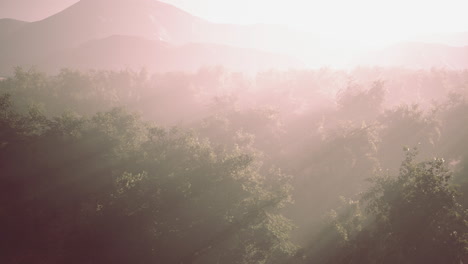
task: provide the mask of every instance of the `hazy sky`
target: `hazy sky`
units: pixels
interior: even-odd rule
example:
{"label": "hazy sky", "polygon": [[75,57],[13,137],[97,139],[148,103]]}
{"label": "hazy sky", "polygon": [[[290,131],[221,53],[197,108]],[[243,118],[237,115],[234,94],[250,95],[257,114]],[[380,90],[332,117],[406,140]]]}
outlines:
{"label": "hazy sky", "polygon": [[[193,0],[163,0],[166,2],[171,3],[191,13],[215,22],[234,23],[262,23],[283,24],[302,29],[324,33],[332,33],[345,34],[359,38],[366,35],[385,36],[389,38],[406,36],[413,34],[423,34],[431,32],[453,32],[468,31],[468,17],[465,12],[468,8],[468,1],[463,0],[314,0]],[[9,17],[26,20],[38,20],[57,12],[78,1],[76,0],[0,0],[0,18]]]}
{"label": "hazy sky", "polygon": [[0,0],[0,18],[13,18],[21,20],[29,21],[33,21],[42,19],[50,15],[58,12],[78,1],[76,0]]}
{"label": "hazy sky", "polygon": [[390,38],[435,32],[451,32],[468,31],[468,18],[466,11],[468,7],[468,1],[464,0],[286,0],[237,0],[233,1],[207,0],[165,0],[211,20],[220,22],[243,23],[264,23],[287,24],[298,28],[325,33],[333,33],[355,35],[358,39],[364,35],[372,34],[385,35]]}

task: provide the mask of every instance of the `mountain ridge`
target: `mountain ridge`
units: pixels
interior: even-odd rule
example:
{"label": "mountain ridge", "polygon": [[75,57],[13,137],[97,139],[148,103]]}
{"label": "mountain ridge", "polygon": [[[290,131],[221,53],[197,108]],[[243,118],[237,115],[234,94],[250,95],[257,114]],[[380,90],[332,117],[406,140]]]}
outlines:
{"label": "mountain ridge", "polygon": [[468,69],[468,45],[464,46],[455,46],[439,43],[432,43],[414,41],[408,42],[398,43],[376,52],[367,55],[362,61],[369,65],[376,65],[390,67],[402,67],[416,69],[425,69],[435,67],[455,70],[460,69]]}
{"label": "mountain ridge", "polygon": [[[450,47],[440,47],[421,57],[415,56],[420,50],[404,52],[405,48],[388,47],[376,53],[370,53],[362,58],[348,49],[357,43],[331,40],[326,37],[292,30],[286,27],[267,25],[244,25],[216,24],[190,14],[172,5],[155,0],[81,0],[66,9],[40,21],[30,22],[0,21],[0,37],[2,44],[0,51],[0,74],[9,73],[14,66],[23,65],[23,66],[38,65],[59,60],[51,59],[61,54],[70,57],[73,52],[82,52],[85,58],[83,43],[94,43],[94,47],[104,52],[107,50],[99,46],[105,43],[115,50],[119,43],[112,43],[107,38],[111,36],[124,36],[141,38],[135,46],[141,46],[150,53],[143,39],[155,41],[152,45],[156,47],[163,42],[173,45],[186,45],[190,43],[199,43],[197,49],[203,54],[208,54],[201,46],[219,45],[214,49],[239,54],[251,54],[255,58],[244,57],[246,68],[251,64],[265,65],[270,63],[256,62],[261,58],[264,62],[269,61],[264,54],[268,54],[282,61],[308,61],[308,67],[322,67],[326,65],[358,65],[362,64],[395,65],[404,64],[407,55],[409,64],[424,68],[450,65],[456,68],[468,68],[467,64],[457,60],[457,55],[449,51],[443,52]],[[211,57],[205,60],[198,55],[200,64],[215,60]],[[234,62],[229,55],[219,56]],[[97,54],[88,47],[88,54]],[[129,41],[118,38],[114,38],[115,41]],[[127,48],[125,52],[138,52]],[[173,53],[182,51],[170,48]],[[191,52],[187,52],[188,56],[196,57]],[[427,52],[432,49],[420,47]],[[426,55],[434,58],[425,59]],[[128,61],[133,59],[127,55]],[[289,55],[289,60],[283,58]],[[223,59],[217,61],[223,64]]]}
{"label": "mountain ridge", "polygon": [[[45,64],[50,66],[48,70],[56,71],[62,67],[69,67],[77,69],[101,69],[120,70],[124,68],[146,68],[147,70],[160,72],[169,71],[195,71],[204,66],[216,66],[221,65],[229,69],[249,71],[264,70],[283,65],[283,68],[302,66],[299,62],[288,57],[250,49],[242,49],[219,44],[191,43],[176,45],[158,40],[151,40],[134,36],[114,35],[106,38],[92,40],[72,49],[63,52],[55,56],[48,58]],[[243,64],[247,61],[249,62],[248,67]]]}

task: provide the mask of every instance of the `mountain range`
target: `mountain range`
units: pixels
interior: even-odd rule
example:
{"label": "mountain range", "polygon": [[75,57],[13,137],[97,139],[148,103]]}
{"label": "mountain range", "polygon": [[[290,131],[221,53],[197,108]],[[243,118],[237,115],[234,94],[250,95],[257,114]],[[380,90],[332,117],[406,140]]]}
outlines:
{"label": "mountain range", "polygon": [[308,66],[319,67],[325,65],[333,66],[336,61],[330,59],[332,54],[341,64],[354,65],[366,64],[391,66],[405,65],[405,61],[410,62],[409,67],[437,67],[468,68],[468,62],[465,58],[466,48],[420,43],[424,48],[414,48],[414,46],[396,45],[381,51],[359,57],[354,54],[347,56],[346,52],[351,44],[346,42],[338,45],[329,45],[334,41],[323,36],[295,31],[282,26],[262,25],[239,25],[217,24],[192,15],[171,5],[155,0],[82,0],[68,8],[43,20],[32,22],[26,22],[10,19],[0,19],[0,75],[9,74],[14,66],[35,66],[52,71],[65,67],[107,69],[115,69],[133,67],[145,67],[156,71],[193,70],[203,66],[222,65],[233,70],[250,71],[264,70],[272,68],[296,68]]}
{"label": "mountain range", "polygon": [[373,53],[366,54],[367,57],[360,60],[362,64],[372,65],[386,67],[402,67],[414,69],[423,69],[433,67],[443,68],[451,70],[464,69],[468,69],[468,46],[450,46],[438,43],[416,42],[406,42],[404,43],[399,43]]}

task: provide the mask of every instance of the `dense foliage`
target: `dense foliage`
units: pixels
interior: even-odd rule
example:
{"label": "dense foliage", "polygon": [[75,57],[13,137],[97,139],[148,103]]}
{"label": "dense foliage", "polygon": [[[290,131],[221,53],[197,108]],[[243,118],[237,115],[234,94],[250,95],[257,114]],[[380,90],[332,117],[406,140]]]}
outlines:
{"label": "dense foliage", "polygon": [[[468,154],[466,147],[468,140],[468,72],[443,70],[417,71],[398,69],[358,68],[348,72],[323,69],[312,71],[266,72],[251,76],[226,71],[221,68],[207,68],[191,74],[178,72],[151,75],[145,71],[96,71],[82,72],[66,69],[52,76],[37,71],[18,68],[12,76],[0,81],[0,224],[3,230],[0,240],[1,263],[454,263],[467,262]],[[402,152],[402,146],[417,147],[419,154],[410,151]]]}
{"label": "dense foliage", "polygon": [[464,263],[468,258],[468,212],[457,200],[458,195],[449,184],[451,175],[443,159],[436,159],[429,161],[415,162],[416,152],[407,150],[407,156],[401,166],[398,177],[391,177],[387,175],[380,176],[372,179],[373,186],[364,192],[359,201],[346,201],[340,210],[331,212],[329,216],[329,226],[325,238],[332,249],[320,256],[320,263]]}
{"label": "dense foliage", "polygon": [[[1,101],[0,167],[2,171],[0,178],[2,208],[0,222],[3,230],[0,240],[3,263],[201,263],[212,262],[233,263],[271,263],[273,258],[285,257],[295,248],[287,239],[291,226],[289,221],[277,213],[277,209],[285,204],[289,198],[287,179],[275,172],[270,175],[260,175],[252,157],[241,152],[220,152],[213,149],[209,143],[185,132],[164,129],[144,124],[136,117],[117,109],[84,118],[68,114],[49,119],[33,109],[26,115],[20,115],[11,110],[7,96],[2,96]],[[278,179],[284,179],[279,188],[272,188],[264,181],[267,176]]]}

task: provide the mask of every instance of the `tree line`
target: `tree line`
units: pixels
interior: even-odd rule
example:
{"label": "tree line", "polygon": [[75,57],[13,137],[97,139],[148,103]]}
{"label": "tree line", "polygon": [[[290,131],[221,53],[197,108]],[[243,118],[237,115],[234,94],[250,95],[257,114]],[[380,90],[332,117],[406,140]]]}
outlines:
{"label": "tree line", "polygon": [[[468,238],[468,180],[466,172],[466,154],[468,104],[465,100],[468,73],[437,70],[424,72],[382,69],[357,69],[349,73],[327,70],[296,72],[265,72],[252,77],[226,71],[220,68],[199,70],[196,74],[172,73],[149,75],[146,71],[84,72],[65,70],[51,76],[37,71],[18,68],[14,75],[0,81],[0,182],[2,207],[0,220],[3,231],[0,240],[3,263],[454,263],[467,262]],[[419,84],[427,79],[437,82],[422,93]],[[396,82],[417,85],[403,92]]]}

